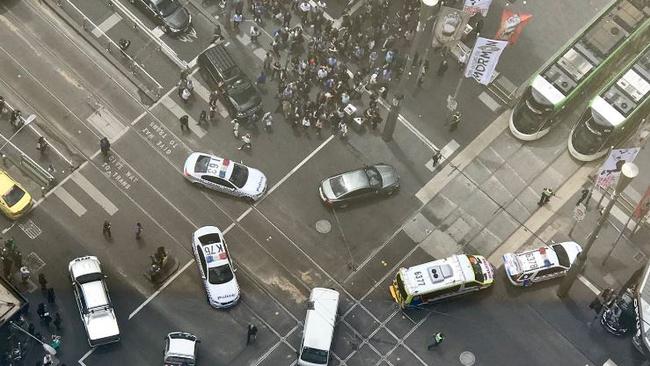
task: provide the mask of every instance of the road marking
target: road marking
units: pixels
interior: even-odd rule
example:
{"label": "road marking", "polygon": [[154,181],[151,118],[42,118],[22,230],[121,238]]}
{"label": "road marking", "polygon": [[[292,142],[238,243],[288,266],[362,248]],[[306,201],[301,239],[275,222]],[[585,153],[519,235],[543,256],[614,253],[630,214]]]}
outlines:
{"label": "road marking", "polygon": [[107,137],[110,141],[114,141],[124,133],[125,127],[119,120],[119,119],[112,114],[111,111],[101,106],[85,120],[98,130],[101,135]]}
{"label": "road marking", "polygon": [[[442,157],[438,164],[447,161],[460,146],[453,138],[452,140],[440,150]],[[427,169],[433,172],[436,169],[433,165],[433,159],[429,159],[425,165]]]}
{"label": "road marking", "polygon": [[[408,129],[420,140],[433,151],[437,151],[439,149],[435,145],[404,117],[400,114],[398,114],[398,120]],[[390,111],[390,107],[387,102],[382,99],[384,98],[379,98],[378,100],[381,105],[389,111]]]}
{"label": "road marking", "polygon": [[157,290],[130,314],[128,318],[130,320],[143,308],[160,293],[170,284],[194,262],[194,258],[189,261],[179,270],[171,277]]}
{"label": "road marking", "polygon": [[85,366],[85,363],[83,361],[88,357],[94,352],[95,348],[92,348],[84,354],[78,361],[79,364],[83,366]]}
{"label": "road marking", "polygon": [[432,199],[466,167],[482,151],[507,128],[508,121],[510,110],[506,110],[467,146],[448,164],[416,193],[416,197],[423,203],[427,203]]}
{"label": "road marking", "polygon": [[283,183],[291,176],[301,167],[306,163],[317,153],[331,141],[336,135],[330,135],[330,137],[324,141],[313,151],[306,157],[297,165],[273,186],[263,198],[256,202],[255,206],[260,202],[267,197]]}
{"label": "road marking", "polygon": [[584,275],[580,274],[579,273],[578,278],[579,280],[595,294],[599,294],[600,293],[600,289],[589,281]]}
{"label": "road marking", "polygon": [[501,245],[489,256],[488,261],[494,264],[499,263],[496,267],[503,266],[502,259],[503,254],[516,251],[523,245],[529,241],[532,235],[536,232],[550,219],[560,210],[560,208],[572,198],[574,193],[582,186],[594,169],[594,163],[581,166],[556,192],[556,197],[547,204],[539,208],[530,216],[526,222],[507,238],[505,242]]}
{"label": "road marking", "polygon": [[245,46],[251,43],[251,40],[249,36],[244,33],[245,34],[239,35],[241,34],[236,34],[236,38]]}
{"label": "road marking", "polygon": [[[179,106],[176,102],[169,97],[164,97],[162,103],[166,107],[178,118],[182,116],[187,114],[183,108]],[[196,121],[188,114],[189,120],[188,125],[189,129],[193,132],[200,138],[206,135],[205,131],[201,127],[197,125]]]}
{"label": "road marking", "polygon": [[76,214],[80,217],[87,211],[81,203],[79,202],[62,187],[59,187],[53,194],[58,197],[65,204]]}
{"label": "road marking", "polygon": [[166,33],[165,32],[160,25],[151,31],[154,36],[158,38],[159,38]]}
{"label": "road marking", "polygon": [[42,229],[36,225],[33,221],[33,220],[30,219],[23,223],[18,224],[19,228],[32,240],[39,236],[42,232]]}
{"label": "road marking", "polygon": [[[195,92],[207,103],[209,103],[210,95],[210,91],[202,85],[200,81],[194,76],[188,77],[192,80],[194,87]],[[221,102],[218,100],[216,103],[219,114],[224,118],[228,117],[228,112]]]}
{"label": "road marking", "polygon": [[478,97],[478,99],[482,101],[492,112],[497,112],[501,105],[485,92],[482,92]]}
{"label": "road marking", "polygon": [[106,19],[100,24],[93,29],[92,34],[97,38],[98,38],[109,30],[119,22],[122,18],[118,13],[114,13]]}
{"label": "road marking", "polygon": [[75,171],[72,175],[71,179],[81,188],[111,216],[115,214],[118,210],[118,208],[88,180],[78,171]]}
{"label": "road marking", "polygon": [[253,50],[253,54],[263,61],[265,58],[268,51],[263,48],[255,48],[257,49]]}

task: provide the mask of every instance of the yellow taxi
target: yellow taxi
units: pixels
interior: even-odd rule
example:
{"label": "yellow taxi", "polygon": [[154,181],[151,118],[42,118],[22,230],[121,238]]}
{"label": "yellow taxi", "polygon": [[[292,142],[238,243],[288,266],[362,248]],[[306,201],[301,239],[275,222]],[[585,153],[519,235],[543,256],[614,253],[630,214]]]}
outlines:
{"label": "yellow taxi", "polygon": [[0,170],[0,208],[5,216],[13,220],[18,219],[30,209],[32,205],[32,198],[28,192],[17,182],[10,177],[5,171]]}

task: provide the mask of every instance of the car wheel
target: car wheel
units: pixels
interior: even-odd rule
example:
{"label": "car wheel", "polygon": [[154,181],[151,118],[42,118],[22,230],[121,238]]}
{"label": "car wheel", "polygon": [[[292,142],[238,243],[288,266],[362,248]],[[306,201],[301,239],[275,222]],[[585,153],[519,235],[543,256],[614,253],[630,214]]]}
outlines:
{"label": "car wheel", "polygon": [[255,199],[253,197],[247,196],[248,197],[244,197],[244,201],[251,205],[255,203]]}

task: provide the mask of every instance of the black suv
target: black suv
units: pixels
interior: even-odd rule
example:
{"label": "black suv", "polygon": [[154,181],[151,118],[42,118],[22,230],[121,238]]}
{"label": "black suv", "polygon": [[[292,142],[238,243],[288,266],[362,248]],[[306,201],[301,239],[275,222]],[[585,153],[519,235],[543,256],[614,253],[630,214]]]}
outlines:
{"label": "black suv", "polygon": [[232,58],[222,43],[218,43],[211,46],[198,57],[198,64],[200,68],[200,72],[203,77],[208,83],[211,90],[219,90],[223,96],[225,104],[233,118],[245,118],[257,112],[261,106],[261,98],[256,88],[238,66]]}
{"label": "black suv", "polygon": [[602,326],[610,333],[619,336],[625,335],[634,330],[636,323],[636,313],[635,309],[637,306],[634,290],[628,288],[608,304],[600,319]]}

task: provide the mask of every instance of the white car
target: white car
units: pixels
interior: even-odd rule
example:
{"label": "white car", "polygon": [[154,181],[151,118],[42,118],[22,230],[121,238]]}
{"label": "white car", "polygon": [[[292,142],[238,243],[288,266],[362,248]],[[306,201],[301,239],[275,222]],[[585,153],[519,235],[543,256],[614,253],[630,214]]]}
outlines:
{"label": "white car", "polygon": [[503,257],[505,270],[511,283],[516,286],[528,286],[534,283],[566,275],[567,272],[582,250],[581,246],[573,241],[569,241],[522,252],[520,253],[506,253]]}
{"label": "white car", "polygon": [[204,153],[194,152],[186,160],[183,173],[186,178],[193,183],[231,195],[244,198],[252,202],[257,200],[263,196],[267,188],[267,178],[261,171],[227,159]]}
{"label": "white car", "polygon": [[185,332],[170,332],[165,338],[164,359],[163,361],[165,366],[195,366],[197,358],[197,347],[200,342],[195,335]]}
{"label": "white car", "polygon": [[94,256],[86,256],[72,260],[69,264],[69,271],[76,300],[87,335],[89,345],[92,347],[119,341],[120,334],[118,325],[105,282],[105,275],[102,273],[100,261]]}
{"label": "white car", "polygon": [[205,287],[210,305],[216,308],[226,308],[235,305],[239,299],[240,295],[240,290],[234,272],[234,268],[230,259],[228,250],[221,231],[217,227],[211,226],[204,226],[195,231],[192,237],[192,247],[196,258],[196,262]]}

